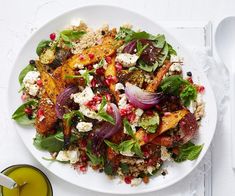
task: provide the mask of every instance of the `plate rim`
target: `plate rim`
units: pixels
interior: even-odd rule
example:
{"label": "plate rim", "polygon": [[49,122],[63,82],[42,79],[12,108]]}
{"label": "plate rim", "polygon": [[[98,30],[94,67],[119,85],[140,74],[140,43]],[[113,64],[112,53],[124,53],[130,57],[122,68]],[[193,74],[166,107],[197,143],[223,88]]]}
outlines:
{"label": "plate rim", "polygon": [[[14,71],[13,70],[17,63],[17,60],[25,47],[30,41],[32,37],[38,33],[41,29],[46,27],[50,23],[56,20],[60,17],[62,17],[68,14],[73,11],[85,8],[93,8],[95,7],[99,9],[104,7],[109,8],[119,9],[141,17],[145,20],[151,21],[153,23],[170,36],[180,47],[183,51],[193,62],[195,65],[195,58],[187,48],[181,43],[165,28],[161,25],[150,18],[138,12],[127,8],[123,8],[122,6],[105,4],[87,4],[85,5],[77,6],[77,7],[70,9],[64,11],[50,19],[46,22],[40,26],[31,34],[28,37],[24,42],[18,51],[15,57],[12,68],[10,69],[10,73],[7,85],[7,104],[9,116],[11,116],[11,107],[10,102],[9,96],[10,98],[10,92],[9,87],[11,83],[11,79]],[[17,124],[11,118],[11,122],[16,130],[17,133],[20,137],[22,142],[25,146],[32,156],[34,158],[48,171],[53,174],[57,177],[77,187],[82,188],[86,190],[103,193],[124,195],[128,194],[132,195],[133,194],[150,193],[148,192],[159,191],[165,189],[179,182],[183,179],[187,177],[201,162],[207,153],[215,134],[216,128],[218,122],[217,107],[215,96],[213,90],[209,81],[205,73],[199,68],[197,70],[205,75],[205,79],[209,86],[213,100],[211,104],[215,106],[215,111],[214,115],[215,123],[213,123],[213,133],[211,139],[208,143],[207,149],[204,150],[204,154],[197,159],[197,163],[192,166],[189,171],[175,180],[167,184],[160,186],[162,187],[151,188],[129,192],[128,191],[119,193],[106,190],[103,190],[91,187],[87,187],[81,186],[70,181],[66,179],[64,179],[56,173],[52,171],[43,164],[43,162],[38,159],[28,147],[24,141],[21,134],[19,133],[19,129],[17,128]]]}

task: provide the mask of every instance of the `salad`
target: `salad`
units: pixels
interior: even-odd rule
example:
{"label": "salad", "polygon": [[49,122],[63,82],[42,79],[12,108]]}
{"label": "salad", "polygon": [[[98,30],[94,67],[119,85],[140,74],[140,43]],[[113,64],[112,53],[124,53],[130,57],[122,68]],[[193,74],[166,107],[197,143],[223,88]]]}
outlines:
{"label": "salad", "polygon": [[136,185],[142,183],[148,183],[153,175],[166,175],[168,171],[164,167],[164,162],[173,160],[177,164],[184,161],[197,159],[204,145],[194,145],[193,140],[197,135],[201,120],[204,114],[204,103],[202,98],[205,88],[201,85],[193,82],[193,74],[189,72],[183,72],[184,63],[183,58],[177,55],[177,51],[167,41],[164,35],[160,34],[155,35],[140,30],[136,31],[129,25],[124,25],[118,28],[110,29],[107,24],[96,30],[92,30],[82,20],[79,24],[70,26],[59,32],[52,32],[47,39],[40,41],[36,49],[37,58],[30,60],[28,65],[19,73],[19,80],[21,97],[23,104],[13,113],[12,118],[21,125],[33,125],[36,130],[33,145],[40,150],[48,151],[48,157],[42,157],[49,161],[55,161],[71,165],[78,171],[85,173],[89,167],[99,172],[103,172],[112,178],[118,177],[127,184]]}

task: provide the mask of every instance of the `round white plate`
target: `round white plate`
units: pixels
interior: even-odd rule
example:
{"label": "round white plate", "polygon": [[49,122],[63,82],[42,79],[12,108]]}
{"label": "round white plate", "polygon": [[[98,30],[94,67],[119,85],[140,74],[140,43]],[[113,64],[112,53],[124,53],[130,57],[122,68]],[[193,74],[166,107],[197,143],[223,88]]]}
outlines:
{"label": "round white plate", "polygon": [[197,160],[193,161],[187,161],[181,164],[173,163],[166,163],[168,173],[165,177],[159,176],[152,177],[148,184],[142,184],[136,187],[132,187],[124,183],[120,183],[110,180],[106,175],[92,171],[90,168],[86,174],[80,174],[68,165],[61,164],[55,162],[51,163],[42,159],[42,157],[49,157],[48,153],[37,150],[33,145],[33,138],[35,134],[34,128],[20,126],[13,122],[23,142],[35,158],[45,167],[59,177],[75,185],[88,189],[96,191],[108,193],[131,194],[148,192],[165,188],[179,181],[189,174],[199,163],[205,154],[210,144],[214,134],[217,118],[217,113],[214,95],[205,74],[196,69],[196,65],[190,54],[166,31],[160,26],[153,21],[133,12],[117,7],[98,5],[100,6],[88,6],[75,9],[61,15],[52,20],[35,32],[25,44],[19,54],[14,65],[10,79],[8,91],[9,110],[12,114],[21,103],[20,95],[17,93],[19,89],[18,79],[18,75],[24,66],[26,66],[30,59],[36,58],[35,48],[41,39],[48,39],[49,34],[62,29],[70,24],[72,20],[80,18],[84,20],[89,26],[96,28],[101,26],[102,24],[107,23],[112,27],[118,27],[125,23],[131,23],[136,29],[141,28],[141,29],[154,34],[163,33],[171,44],[176,48],[178,53],[184,57],[185,63],[183,67],[184,71],[188,70],[192,71],[194,80],[204,85],[206,90],[203,98],[206,104],[205,110],[206,114],[201,124],[198,137],[195,143],[204,144],[203,150]]}

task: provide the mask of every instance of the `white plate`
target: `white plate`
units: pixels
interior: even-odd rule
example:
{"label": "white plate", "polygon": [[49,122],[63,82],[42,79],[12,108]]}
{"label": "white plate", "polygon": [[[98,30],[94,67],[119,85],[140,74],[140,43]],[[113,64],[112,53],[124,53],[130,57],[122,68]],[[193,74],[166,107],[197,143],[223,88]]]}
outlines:
{"label": "white plate", "polygon": [[210,144],[214,134],[217,118],[217,112],[214,95],[205,74],[198,70],[196,64],[189,53],[173,37],[160,26],[151,20],[144,17],[136,13],[117,7],[98,5],[100,6],[91,6],[83,7],[72,10],[57,17],[46,24],[33,34],[23,47],[17,58],[10,78],[8,92],[9,110],[12,114],[21,103],[20,95],[17,93],[19,88],[18,79],[18,75],[22,68],[27,65],[28,61],[36,57],[35,49],[40,40],[47,39],[50,33],[61,29],[70,24],[73,19],[81,18],[90,26],[94,27],[99,27],[104,23],[108,23],[110,26],[117,27],[127,22],[131,24],[136,28],[141,28],[141,29],[154,34],[163,33],[171,44],[176,48],[178,53],[184,57],[185,63],[183,67],[185,72],[188,70],[192,71],[194,80],[204,85],[206,90],[203,98],[206,103],[206,107],[205,109],[206,115],[201,124],[198,137],[195,143],[204,144],[203,150],[197,160],[193,161],[187,161],[181,164],[173,163],[166,164],[168,173],[165,177],[159,176],[152,177],[148,184],[142,184],[136,187],[132,187],[124,183],[120,184],[115,181],[110,180],[103,174],[89,170],[88,170],[87,174],[79,174],[72,168],[70,166],[58,163],[51,163],[42,159],[42,157],[47,157],[49,156],[47,152],[41,152],[34,148],[32,140],[35,134],[35,130],[32,128],[27,128],[20,126],[13,122],[23,142],[32,154],[40,163],[57,176],[75,185],[88,189],[101,192],[110,193],[129,194],[149,192],[165,188],[179,181],[189,174],[199,163],[205,154]]}

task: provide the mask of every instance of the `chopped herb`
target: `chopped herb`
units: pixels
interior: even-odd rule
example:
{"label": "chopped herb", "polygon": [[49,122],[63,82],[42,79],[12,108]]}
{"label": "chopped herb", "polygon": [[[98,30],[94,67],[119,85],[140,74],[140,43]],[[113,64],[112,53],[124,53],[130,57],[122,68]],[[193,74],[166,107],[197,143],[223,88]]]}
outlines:
{"label": "chopped herb", "polygon": [[65,30],[61,32],[60,33],[60,38],[62,39],[66,46],[70,47],[71,49],[72,45],[72,41],[75,41],[81,38],[86,32],[84,31],[67,30],[66,30]]}
{"label": "chopped herb", "polygon": [[124,126],[127,132],[130,136],[134,137],[134,133],[130,124],[128,120],[125,118],[123,121]]}
{"label": "chopped herb", "polygon": [[148,44],[147,44],[143,46],[141,42],[138,40],[137,41],[137,54],[136,52],[137,56],[141,56],[142,52],[148,47]]}
{"label": "chopped herb", "polygon": [[70,112],[63,115],[63,117],[67,122],[67,123],[70,127],[71,125],[72,121],[71,123],[73,117],[77,116],[81,119],[84,120],[84,115],[78,110],[74,110]]}
{"label": "chopped herb", "polygon": [[180,94],[180,97],[182,102],[185,106],[189,106],[191,101],[196,99],[197,97],[197,91],[195,87],[191,85],[186,85],[186,86]]}

